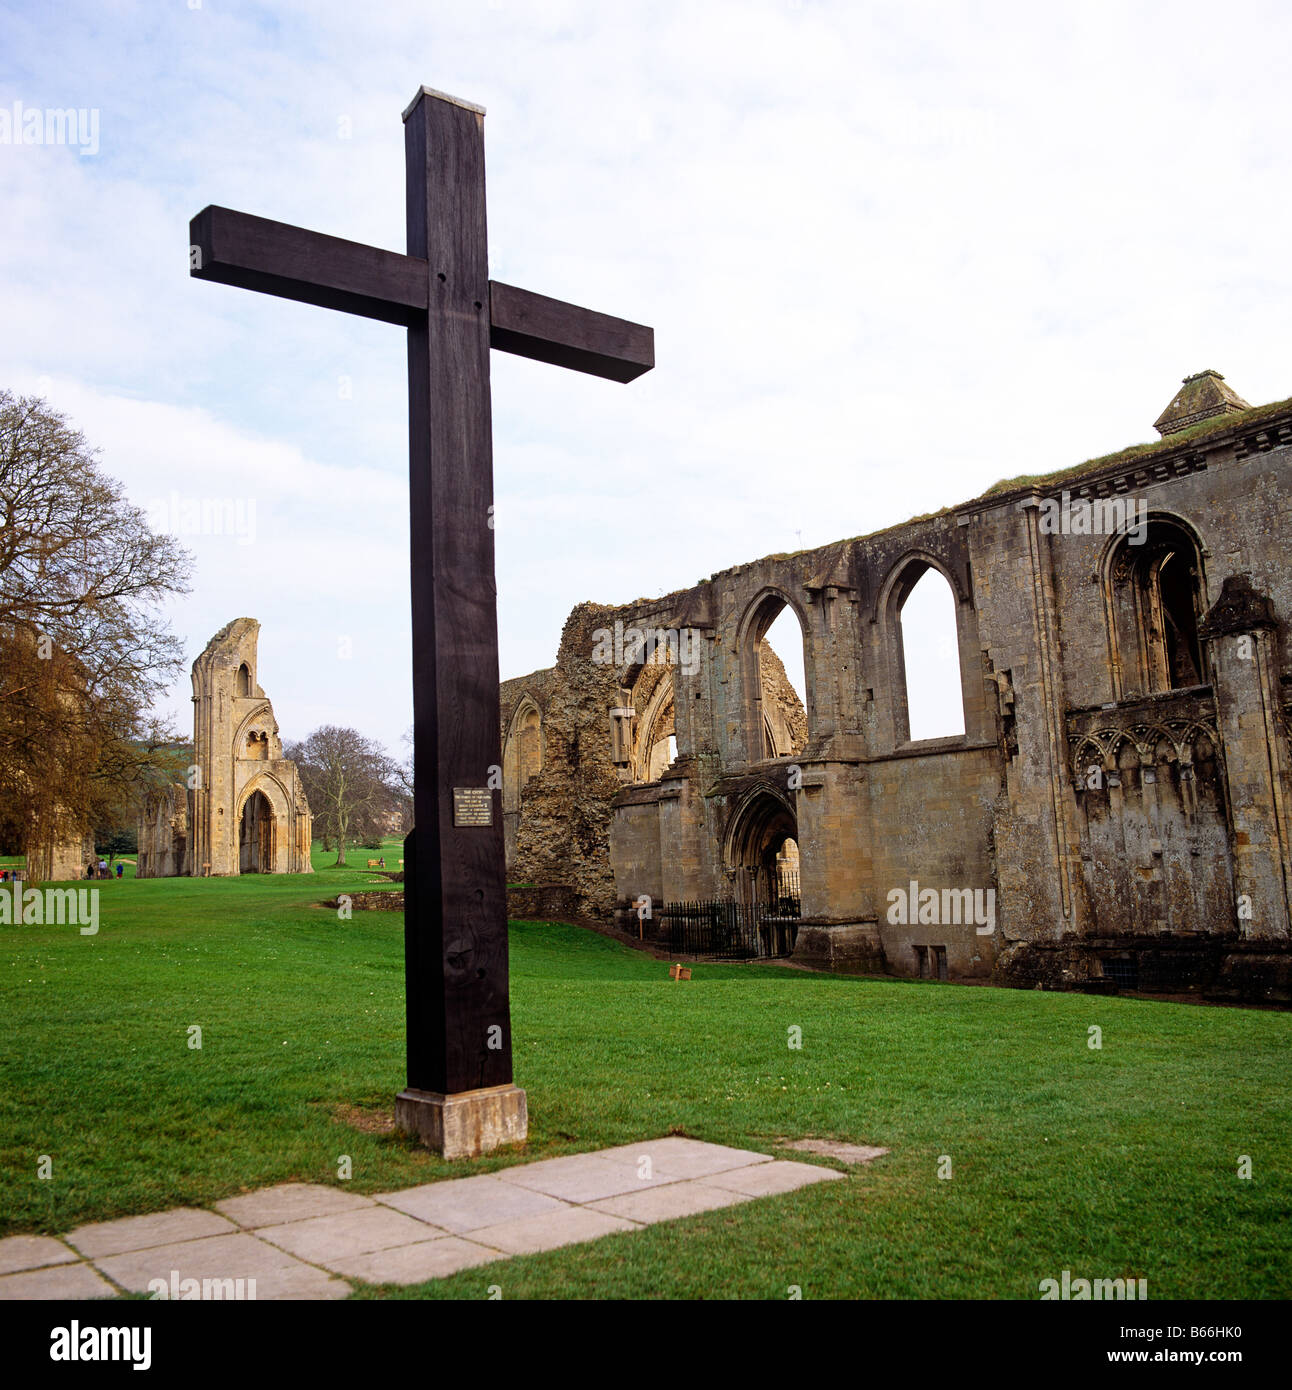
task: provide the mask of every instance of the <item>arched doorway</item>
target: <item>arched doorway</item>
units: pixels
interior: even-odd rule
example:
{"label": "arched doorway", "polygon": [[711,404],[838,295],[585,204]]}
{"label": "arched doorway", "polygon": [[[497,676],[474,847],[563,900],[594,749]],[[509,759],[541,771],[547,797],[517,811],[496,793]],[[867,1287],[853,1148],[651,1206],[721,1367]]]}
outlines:
{"label": "arched doorway", "polygon": [[799,862],[798,829],[795,812],[786,799],[773,790],[763,790],[752,796],[735,818],[727,839],[727,866],[733,877],[733,893],[737,902],[782,916],[797,917],[799,900],[798,884]]}
{"label": "arched doorway", "polygon": [[274,872],[275,820],[271,804],[263,792],[257,790],[250,795],[244,804],[239,823],[239,873],[270,873]]}

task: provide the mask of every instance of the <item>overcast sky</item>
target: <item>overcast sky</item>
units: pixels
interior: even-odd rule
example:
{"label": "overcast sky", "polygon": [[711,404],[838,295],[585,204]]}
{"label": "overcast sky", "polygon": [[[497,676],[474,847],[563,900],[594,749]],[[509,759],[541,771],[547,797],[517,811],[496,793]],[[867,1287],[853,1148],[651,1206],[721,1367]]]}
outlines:
{"label": "overcast sky", "polygon": [[[186,536],[196,556],[194,592],[172,609],[191,660],[225,621],[246,614],[262,622],[259,674],[288,740],[324,722],[357,725],[395,749],[410,720],[405,333],[396,328],[188,278],[188,219],[209,202],[402,251],[404,235],[402,111],[422,83],[485,104],[492,276],[655,327],[658,368],[627,388],[496,353],[492,362],[502,676],[550,665],[571,606],[658,595],[745,560],[864,533],[975,495],[1002,477],[1059,468],[1154,436],[1151,425],[1185,375],[1213,366],[1253,405],[1287,396],[1291,110],[1283,78],[1292,12],[1281,4],[1161,4],[677,3],[295,3],[0,0],[0,108],[82,108],[94,137],[81,146],[0,144],[0,384],[43,394],[82,428],[138,505],[229,497],[255,509],[242,536]],[[181,729],[191,724],[187,676],[170,706]]]}

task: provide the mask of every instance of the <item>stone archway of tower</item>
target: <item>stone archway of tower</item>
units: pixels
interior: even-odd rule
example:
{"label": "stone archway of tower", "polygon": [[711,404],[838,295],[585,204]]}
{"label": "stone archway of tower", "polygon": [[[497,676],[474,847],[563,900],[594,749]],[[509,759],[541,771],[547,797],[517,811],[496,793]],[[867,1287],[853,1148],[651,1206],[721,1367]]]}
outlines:
{"label": "stone archway of tower", "polygon": [[272,823],[272,831],[269,837],[268,865],[262,862],[260,872],[282,872],[285,867],[284,861],[291,843],[290,805],[286,790],[277,779],[269,775],[255,776],[239,791],[234,818],[235,833],[239,842],[236,859],[240,874],[242,860],[241,839],[243,820],[248,804],[256,794],[263,795]]}
{"label": "stone archway of tower", "polygon": [[774,879],[777,855],[786,841],[791,839],[801,849],[797,819],[794,810],[778,791],[761,787],[751,794],[734,815],[726,838],[725,857],[727,867],[734,870],[736,898],[744,902],[768,901]]}

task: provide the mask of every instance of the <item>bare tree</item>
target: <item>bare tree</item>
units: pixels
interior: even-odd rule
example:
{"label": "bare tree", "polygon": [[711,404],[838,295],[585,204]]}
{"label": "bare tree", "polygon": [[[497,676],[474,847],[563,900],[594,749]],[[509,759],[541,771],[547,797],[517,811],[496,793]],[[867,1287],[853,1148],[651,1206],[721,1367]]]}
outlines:
{"label": "bare tree", "polygon": [[140,778],[156,763],[156,751],[175,737],[148,710],[182,666],[182,650],[158,610],[163,599],[186,590],[190,557],[173,538],[152,533],[143,511],[128,503],[119,484],[101,471],[83,436],[45,402],[0,390],[0,832],[25,844],[33,876],[46,876],[53,841],[119,816]]}
{"label": "bare tree", "polygon": [[414,828],[414,731],[411,725],[401,736],[401,744],[404,750],[404,760],[397,765],[397,776],[399,808],[401,812],[403,831],[405,835]]}
{"label": "bare tree", "polygon": [[315,730],[304,742],[287,745],[285,755],[297,764],[314,817],[315,830],[327,841],[335,841],[337,848],[336,864],[344,867],[346,844],[362,843],[381,834],[381,815],[390,809],[398,779],[398,767],[381,746],[353,729],[327,726]]}

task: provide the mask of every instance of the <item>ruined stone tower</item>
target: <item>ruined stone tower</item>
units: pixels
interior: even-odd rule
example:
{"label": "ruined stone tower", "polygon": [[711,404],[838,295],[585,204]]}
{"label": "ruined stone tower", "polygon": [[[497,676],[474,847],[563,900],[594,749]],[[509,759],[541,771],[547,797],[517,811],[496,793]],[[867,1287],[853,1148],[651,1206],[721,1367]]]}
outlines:
{"label": "ruined stone tower", "polygon": [[141,819],[138,876],[224,876],[245,873],[311,873],[312,818],[296,765],[283,757],[279,731],[270,703],[256,679],[259,622],[243,617],[228,624],[214,636],[192,666],[194,717],[194,772],[185,798],[181,789],[150,799]]}

